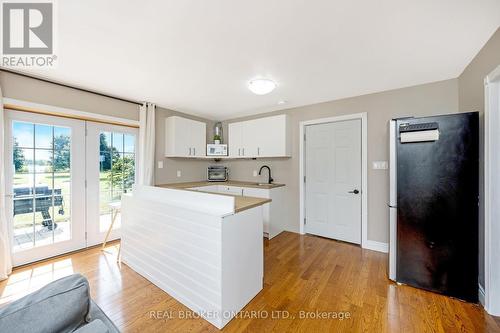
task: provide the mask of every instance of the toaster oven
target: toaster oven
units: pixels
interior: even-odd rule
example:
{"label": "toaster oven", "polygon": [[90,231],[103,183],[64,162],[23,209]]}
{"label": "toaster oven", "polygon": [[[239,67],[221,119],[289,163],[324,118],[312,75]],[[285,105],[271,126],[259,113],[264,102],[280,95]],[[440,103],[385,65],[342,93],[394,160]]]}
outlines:
{"label": "toaster oven", "polygon": [[215,166],[209,166],[207,169],[207,180],[210,181],[214,182],[221,181],[219,182],[227,181],[228,177],[228,171],[227,167],[214,165]]}

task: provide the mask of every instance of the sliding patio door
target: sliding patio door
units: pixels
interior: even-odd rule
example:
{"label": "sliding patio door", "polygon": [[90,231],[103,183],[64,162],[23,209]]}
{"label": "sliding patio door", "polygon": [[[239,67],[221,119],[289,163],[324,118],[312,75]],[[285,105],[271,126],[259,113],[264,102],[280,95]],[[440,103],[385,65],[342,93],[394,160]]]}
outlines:
{"label": "sliding patio door", "polygon": [[5,161],[7,175],[6,180],[8,197],[6,201],[11,221],[10,226],[13,256],[13,261],[15,266],[46,258],[85,247],[85,153],[85,121],[14,111],[6,111],[6,136],[7,140]]}
{"label": "sliding patio door", "polygon": [[121,196],[131,191],[136,178],[136,168],[138,129],[129,127],[87,122],[86,166],[87,178],[87,242],[88,246],[102,243],[113,220],[114,224],[108,240],[116,239],[120,237],[121,214],[119,205]]}
{"label": "sliding patio door", "polygon": [[121,196],[131,191],[136,178],[136,168],[138,129],[134,128],[90,122],[80,120],[7,110],[5,114],[6,118],[6,155],[4,161],[6,168],[7,206],[12,244],[13,262],[15,266],[25,264],[102,243],[113,220],[114,224],[109,240],[120,238],[119,230],[121,224],[120,204]]}

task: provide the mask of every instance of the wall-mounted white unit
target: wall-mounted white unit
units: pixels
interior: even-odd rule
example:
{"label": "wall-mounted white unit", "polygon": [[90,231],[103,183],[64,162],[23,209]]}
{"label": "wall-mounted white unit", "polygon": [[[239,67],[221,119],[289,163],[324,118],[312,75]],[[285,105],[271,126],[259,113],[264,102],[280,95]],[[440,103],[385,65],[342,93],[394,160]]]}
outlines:
{"label": "wall-mounted white unit", "polygon": [[206,157],[206,124],[203,122],[193,120],[177,116],[172,116],[165,119],[166,134],[165,137],[165,157],[179,157],[202,158]]}
{"label": "wall-mounted white unit", "polygon": [[232,123],[228,124],[229,154],[229,158],[252,158],[275,157],[287,157],[291,156],[290,130],[289,121],[287,115],[282,115],[272,116],[245,121]]}

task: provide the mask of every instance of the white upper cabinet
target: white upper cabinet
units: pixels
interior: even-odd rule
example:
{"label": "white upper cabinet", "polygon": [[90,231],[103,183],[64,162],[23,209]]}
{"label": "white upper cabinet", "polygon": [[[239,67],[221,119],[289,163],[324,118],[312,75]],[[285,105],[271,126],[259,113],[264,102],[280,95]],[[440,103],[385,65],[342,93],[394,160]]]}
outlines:
{"label": "white upper cabinet", "polygon": [[243,145],[243,129],[244,125],[241,121],[237,123],[230,123],[228,126],[228,132],[229,148],[228,146],[229,153],[229,157],[241,157],[243,153],[242,149]]}
{"label": "white upper cabinet", "polygon": [[207,143],[206,138],[207,136],[206,123],[202,122],[189,120],[188,132],[190,145],[193,148],[192,155],[196,157],[206,157],[206,145]]}
{"label": "white upper cabinet", "polygon": [[203,122],[193,120],[177,116],[173,116],[166,118],[165,128],[166,132],[165,139],[165,156],[170,157],[206,157],[206,124]]}
{"label": "white upper cabinet", "polygon": [[280,115],[233,123],[228,124],[229,152],[229,157],[236,158],[278,157],[287,157],[291,155],[290,137],[289,133],[290,129],[287,115]]}
{"label": "white upper cabinet", "polygon": [[257,119],[243,122],[243,143],[244,157],[259,157],[259,146],[266,144],[265,140],[266,133],[264,135],[262,125],[265,123],[260,119]]}

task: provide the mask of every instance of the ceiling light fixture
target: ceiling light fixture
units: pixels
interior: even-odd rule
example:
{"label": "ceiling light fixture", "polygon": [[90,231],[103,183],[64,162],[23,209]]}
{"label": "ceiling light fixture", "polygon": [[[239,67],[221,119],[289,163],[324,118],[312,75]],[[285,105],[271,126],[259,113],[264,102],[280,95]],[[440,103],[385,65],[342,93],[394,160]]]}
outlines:
{"label": "ceiling light fixture", "polygon": [[254,93],[258,95],[263,95],[267,94],[271,92],[276,88],[277,84],[273,81],[269,79],[261,78],[259,79],[255,79],[251,80],[248,84],[248,89]]}

